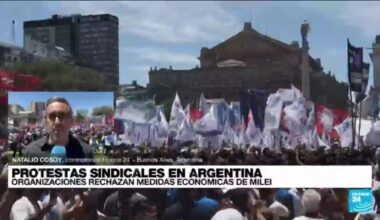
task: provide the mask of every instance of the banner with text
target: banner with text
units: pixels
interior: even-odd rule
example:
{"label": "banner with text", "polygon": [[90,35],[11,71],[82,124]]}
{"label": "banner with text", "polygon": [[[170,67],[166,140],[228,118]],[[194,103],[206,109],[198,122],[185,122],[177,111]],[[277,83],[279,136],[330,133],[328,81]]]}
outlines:
{"label": "banner with text", "polygon": [[20,166],[10,165],[8,175],[8,184],[9,188],[227,188],[231,187],[250,188],[294,188],[371,188],[372,173],[371,166],[128,166],[38,166]]}

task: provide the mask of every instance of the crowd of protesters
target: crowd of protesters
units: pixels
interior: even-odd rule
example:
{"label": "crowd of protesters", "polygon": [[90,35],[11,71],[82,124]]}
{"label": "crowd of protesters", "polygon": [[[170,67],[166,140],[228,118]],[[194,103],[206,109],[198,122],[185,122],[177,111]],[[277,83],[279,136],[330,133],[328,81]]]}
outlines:
{"label": "crowd of protesters", "polygon": [[[72,134],[90,145],[94,152],[98,152],[108,154],[114,146],[117,146],[117,139],[115,133],[110,129],[104,126],[93,126],[86,128],[74,128],[71,130]],[[2,140],[0,143],[0,153],[8,150],[12,151],[12,158],[15,158],[17,155],[22,157],[22,153],[26,146],[32,142],[48,134],[45,128],[39,127],[31,128],[26,126],[22,128],[16,128],[9,131],[8,140]]]}
{"label": "crowd of protesters", "polygon": [[[159,148],[150,147],[150,145],[138,146],[128,145],[121,142],[113,131],[105,127],[92,127],[85,129],[73,129],[72,134],[90,146],[94,153],[105,154],[111,158],[128,157],[130,163],[137,160],[130,160],[135,157],[154,158],[167,158],[171,160],[158,160],[156,164],[178,164],[178,158],[197,158],[190,161],[196,164],[229,165],[241,165],[245,164],[254,165],[368,165],[376,163],[376,146],[364,146],[359,149],[345,148],[340,147],[337,141],[329,147],[321,147],[311,150],[305,146],[299,146],[293,149],[285,148],[261,148],[252,146],[240,147],[234,147],[226,145],[220,148],[204,148],[191,144],[184,146],[163,146]],[[12,157],[22,156],[22,151],[29,143],[40,138],[46,134],[46,130],[42,128],[25,128],[11,131],[5,149],[12,150]]]}

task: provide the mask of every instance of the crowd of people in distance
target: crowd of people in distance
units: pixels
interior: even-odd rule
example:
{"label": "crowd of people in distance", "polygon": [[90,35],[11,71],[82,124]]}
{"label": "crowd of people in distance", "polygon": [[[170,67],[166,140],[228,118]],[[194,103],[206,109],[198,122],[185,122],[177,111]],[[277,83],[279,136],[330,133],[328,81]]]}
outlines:
{"label": "crowd of people in distance", "polygon": [[[23,220],[27,219],[46,220],[94,220],[98,219],[121,220],[320,220],[357,220],[380,219],[380,168],[380,146],[365,146],[358,149],[342,148],[337,141],[329,147],[320,146],[312,148],[305,146],[297,146],[293,148],[270,147],[262,148],[251,146],[231,146],[225,143],[220,147],[200,147],[193,143],[173,144],[155,148],[149,144],[138,146],[130,145],[120,142],[116,134],[107,127],[72,128],[72,110],[66,99],[55,96],[47,101],[45,129],[37,128],[12,131],[6,147],[0,158],[0,220]],[[8,188],[8,167],[13,158],[54,154],[56,146],[65,146],[65,154],[69,157],[79,159],[95,159],[99,155],[110,160],[108,165],[226,165],[373,165],[373,186],[372,190],[373,202],[372,212],[365,214],[350,213],[348,207],[348,189],[322,189],[286,188],[276,189],[256,188],[184,189],[167,188],[137,189],[18,189]],[[72,163],[67,165],[90,165],[95,163],[83,164]],[[138,160],[139,156],[149,160]],[[12,157],[7,149],[13,150]]]}
{"label": "crowd of people in distance", "polygon": [[[113,131],[106,127],[94,127],[86,129],[72,129],[71,134],[90,146],[94,154],[104,154],[110,158],[119,158],[126,157],[131,158],[135,157],[154,158],[171,158],[175,164],[177,157],[186,158],[199,158],[199,160],[192,160],[194,163],[218,165],[246,164],[253,165],[368,165],[376,163],[375,158],[376,146],[365,146],[360,149],[344,148],[340,147],[338,142],[329,147],[316,147],[313,151],[305,146],[298,146],[293,149],[285,148],[261,148],[252,146],[236,147],[225,145],[221,148],[208,147],[210,148],[199,147],[193,144],[185,146],[180,146],[170,147],[166,145],[159,148],[151,147],[149,144],[141,146],[128,145],[117,139],[117,135]],[[48,134],[44,128],[25,128],[23,129],[15,129],[10,132],[8,140],[3,148],[1,152],[12,151],[12,157],[21,156],[24,148],[33,141],[34,141]],[[131,162],[135,160],[127,160]],[[169,163],[160,161],[163,163]]]}
{"label": "crowd of people in distance", "polygon": [[[94,153],[102,153],[107,155],[111,150],[119,145],[115,132],[105,126],[93,126],[86,128],[72,128],[71,133],[76,137],[80,139],[89,145],[92,149]],[[32,142],[39,139],[44,136],[49,135],[46,129],[42,127],[38,127],[32,128],[26,126],[22,128],[15,128],[9,131],[9,135],[7,140],[3,140],[0,144],[0,152],[4,152],[9,150],[13,152],[12,154],[12,158],[23,155],[22,153],[26,146]]]}

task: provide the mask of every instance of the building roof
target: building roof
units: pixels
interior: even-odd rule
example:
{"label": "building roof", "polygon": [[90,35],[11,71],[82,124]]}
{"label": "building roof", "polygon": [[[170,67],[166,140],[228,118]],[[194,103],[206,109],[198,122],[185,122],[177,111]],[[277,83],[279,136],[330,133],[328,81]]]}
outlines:
{"label": "building roof", "polygon": [[[218,67],[239,68],[251,68],[247,66],[245,67],[245,63],[238,58],[230,56],[236,53],[229,51],[231,50],[235,50],[239,57],[244,53],[249,53],[246,55],[251,55],[251,50],[257,50],[256,53],[267,53],[266,49],[268,49],[268,47],[259,49],[255,48],[254,44],[259,40],[261,40],[269,47],[278,48],[271,52],[274,53],[278,50],[277,49],[287,52],[294,53],[298,54],[300,60],[302,57],[302,49],[294,41],[290,44],[285,43],[260,33],[251,27],[251,25],[248,21],[244,26],[244,29],[238,33],[224,41],[213,47],[211,49],[205,48],[208,51],[207,54],[212,54],[212,56],[226,56],[215,64]],[[198,68],[183,70],[175,70],[171,68],[165,68],[150,70],[148,74],[155,73],[180,73],[184,74],[189,73],[194,73],[194,71],[209,71],[211,67],[207,67],[207,69],[202,68]],[[309,55],[309,64],[313,71],[322,71],[323,69],[320,63],[317,62],[314,58]],[[245,45],[241,48],[237,48],[241,45]],[[235,65],[239,62],[241,62],[240,65]],[[281,65],[287,65],[285,62]],[[222,71],[220,68],[217,70]],[[275,65],[273,62],[271,65]],[[255,69],[258,67],[252,67]]]}
{"label": "building roof", "polygon": [[[269,46],[280,50],[292,53],[298,53],[301,59],[302,54],[302,50],[295,41],[289,44],[283,42],[263,34],[253,29],[250,22],[246,22],[242,31],[238,32],[238,33],[215,46],[209,49],[209,53],[216,54],[217,57],[232,53],[231,52],[231,44],[237,46],[240,48],[233,48],[238,52],[240,56],[245,53],[249,53],[250,56],[253,53],[270,53],[266,47],[258,48],[255,43],[265,42]],[[309,62],[312,69],[318,71],[323,69],[319,63],[315,59],[309,55]],[[228,59],[232,58],[227,55]],[[231,57],[234,58],[239,58],[237,57]]]}
{"label": "building roof", "polygon": [[134,82],[131,84],[123,84],[119,86],[119,89],[128,90],[132,90],[136,89],[143,90],[147,89],[145,87],[138,84],[136,83],[138,82]]}
{"label": "building roof", "polygon": [[283,49],[290,51],[300,51],[299,47],[288,44],[285,43],[270,37],[266,35],[264,35],[253,29],[250,22],[246,22],[242,31],[224,41],[217,45],[212,48],[211,49],[211,50],[218,51],[223,49],[227,45],[234,41],[252,43],[252,40],[256,38],[265,40],[265,41],[270,43]]}
{"label": "building roof", "polygon": [[72,14],[74,15],[61,16],[63,15],[54,15],[50,18],[46,19],[28,21],[24,21],[23,26],[24,28],[43,27],[50,26],[65,25],[69,25],[75,23],[86,23],[90,22],[107,21],[112,21],[118,23],[118,17],[110,14],[106,14],[88,15]]}

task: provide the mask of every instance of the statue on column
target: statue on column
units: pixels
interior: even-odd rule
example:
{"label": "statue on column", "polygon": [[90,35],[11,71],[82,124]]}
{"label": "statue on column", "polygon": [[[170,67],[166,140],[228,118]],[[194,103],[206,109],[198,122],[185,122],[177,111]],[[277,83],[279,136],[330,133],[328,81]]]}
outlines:
{"label": "statue on column", "polygon": [[311,29],[309,24],[307,20],[304,20],[304,22],[301,26],[300,32],[301,32],[302,40],[302,44],[303,48],[304,46],[308,47],[308,43],[307,38],[308,33],[311,32]]}

